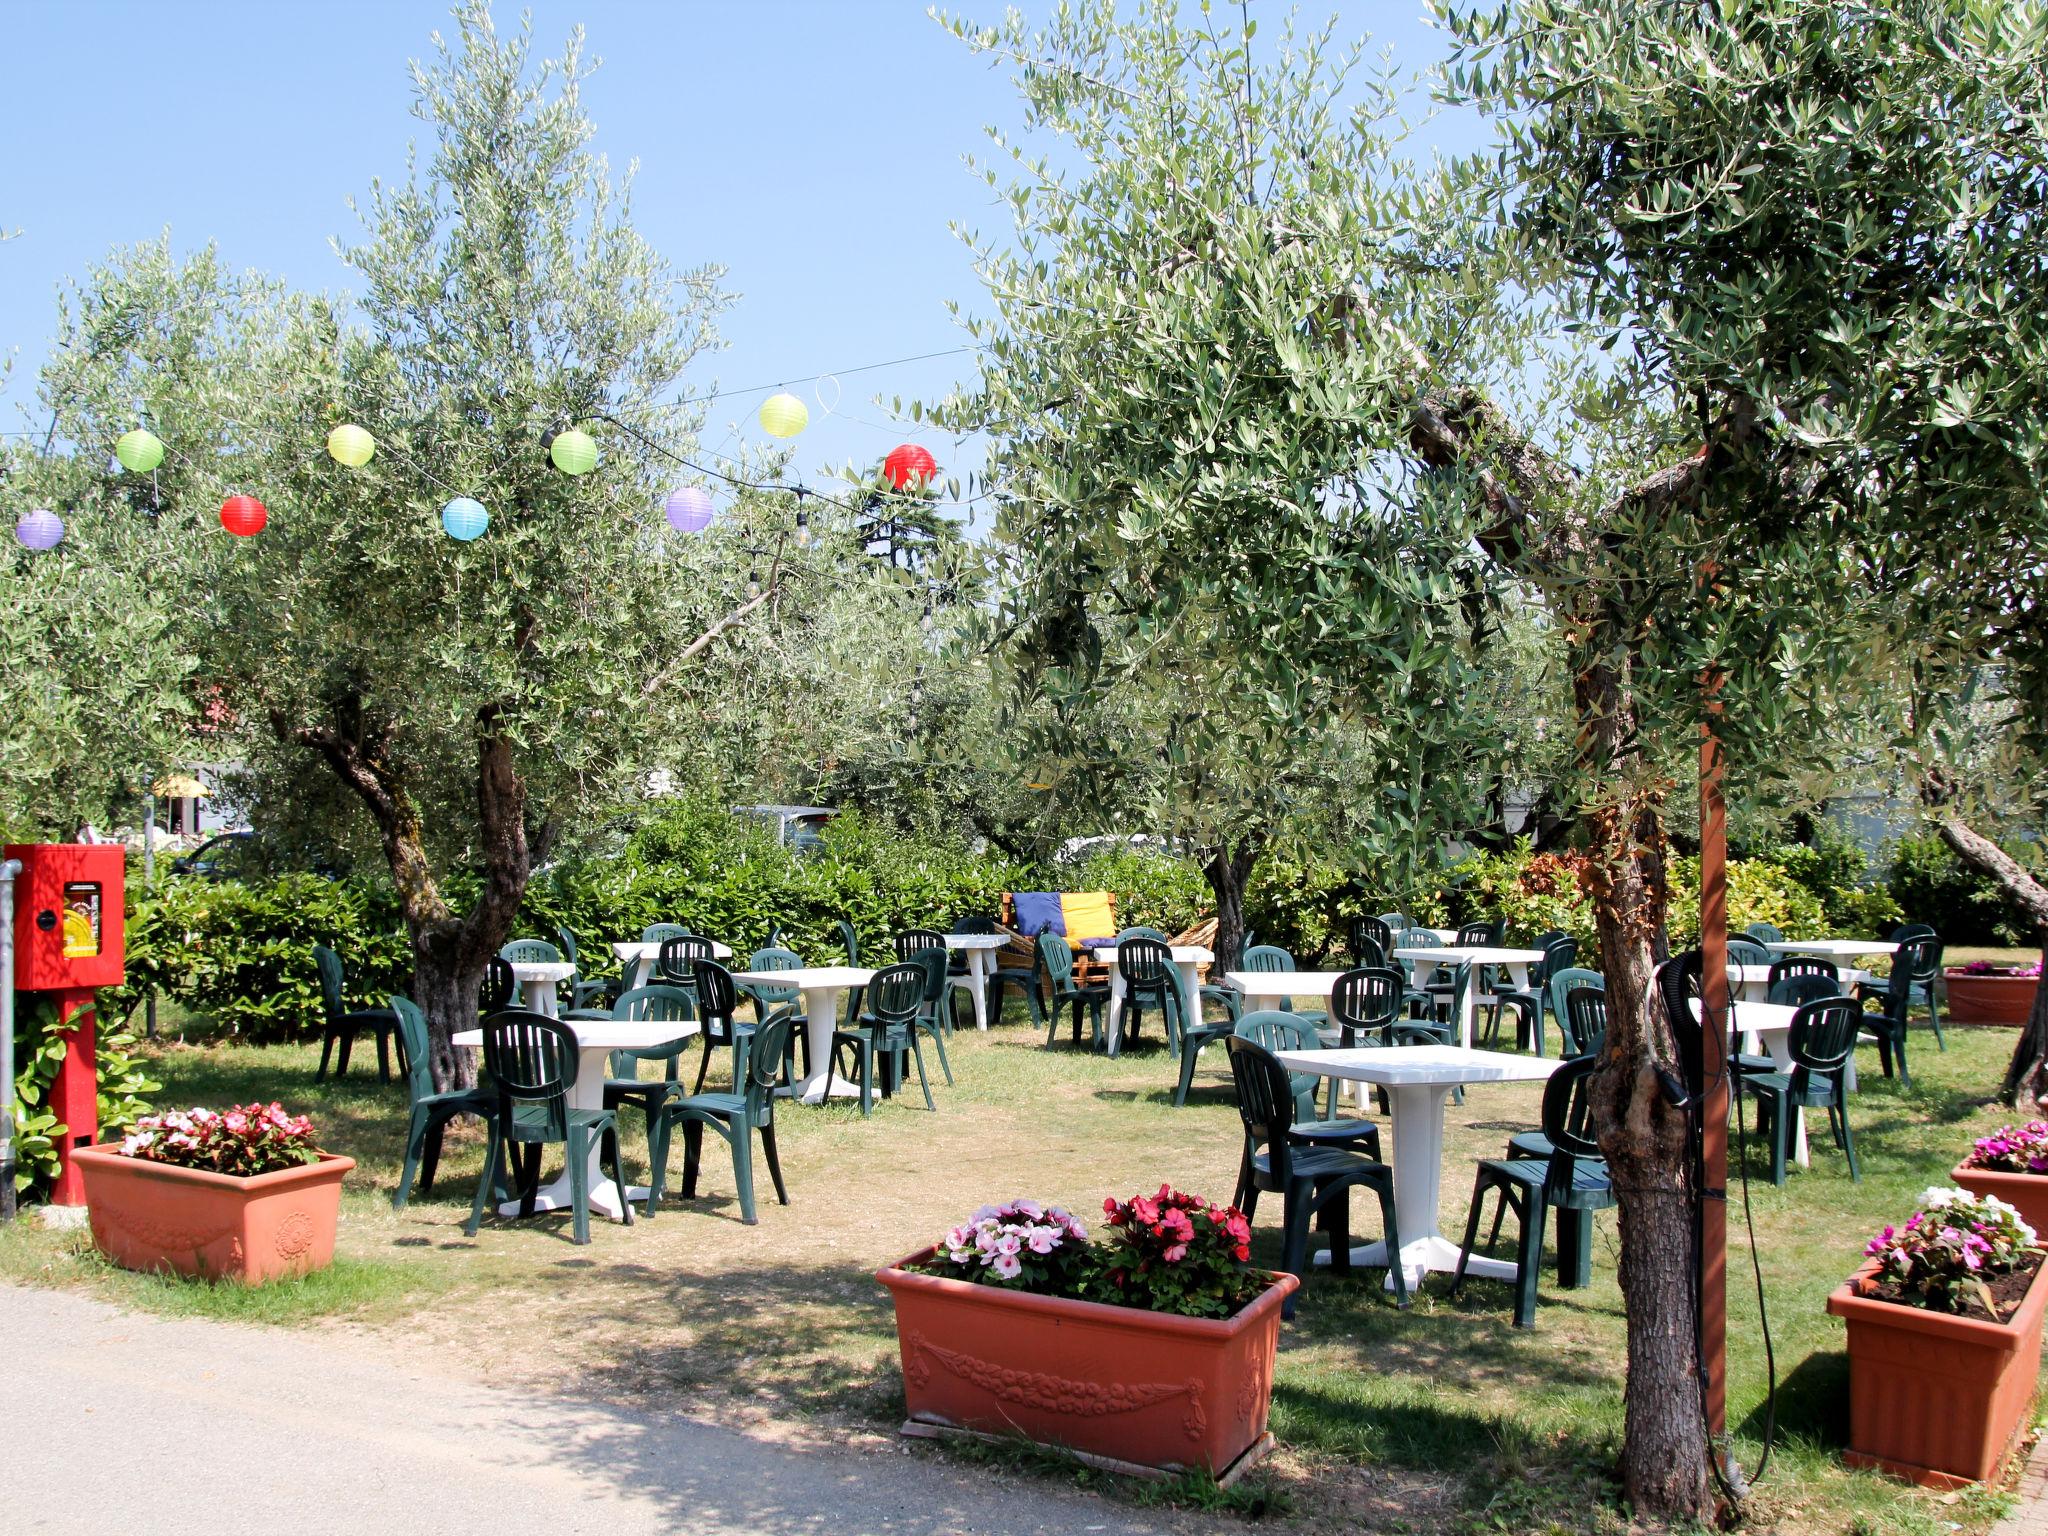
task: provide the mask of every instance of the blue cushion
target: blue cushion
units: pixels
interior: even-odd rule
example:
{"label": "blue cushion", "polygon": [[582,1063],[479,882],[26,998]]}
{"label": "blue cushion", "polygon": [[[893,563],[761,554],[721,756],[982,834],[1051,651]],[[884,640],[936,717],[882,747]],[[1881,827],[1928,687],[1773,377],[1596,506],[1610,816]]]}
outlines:
{"label": "blue cushion", "polygon": [[1060,895],[1046,892],[1013,892],[1013,908],[1018,932],[1029,939],[1047,930],[1064,938],[1066,931]]}
{"label": "blue cushion", "polygon": [[1082,950],[1087,951],[1117,947],[1117,937],[1108,937],[1083,939],[1080,946]]}

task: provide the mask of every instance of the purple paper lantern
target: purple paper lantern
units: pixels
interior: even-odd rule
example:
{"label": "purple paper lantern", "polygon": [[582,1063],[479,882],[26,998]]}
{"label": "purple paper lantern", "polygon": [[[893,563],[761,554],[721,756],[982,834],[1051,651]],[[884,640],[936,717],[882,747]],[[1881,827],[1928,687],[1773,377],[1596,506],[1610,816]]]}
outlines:
{"label": "purple paper lantern", "polygon": [[668,523],[679,532],[696,533],[707,527],[714,515],[714,504],[708,493],[698,487],[682,487],[670,494],[665,503],[665,513]]}
{"label": "purple paper lantern", "polygon": [[15,533],[19,543],[31,550],[44,551],[54,548],[63,540],[66,526],[59,515],[49,509],[34,509],[23,514],[17,522]]}

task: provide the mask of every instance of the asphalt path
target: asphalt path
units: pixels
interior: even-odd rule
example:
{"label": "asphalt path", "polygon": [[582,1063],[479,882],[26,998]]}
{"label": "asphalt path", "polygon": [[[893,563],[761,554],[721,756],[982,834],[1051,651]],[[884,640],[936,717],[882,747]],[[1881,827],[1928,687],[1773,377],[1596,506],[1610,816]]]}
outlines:
{"label": "asphalt path", "polygon": [[227,1528],[324,1533],[486,1533],[490,1536],[629,1536],[658,1532],[920,1536],[926,1532],[1120,1536],[1214,1529],[1202,1516],[1134,1511],[1078,1491],[890,1443],[864,1450],[800,1448],[689,1418],[482,1383],[339,1332],[255,1327],[133,1313],[72,1292],[0,1286],[0,1377],[10,1381],[18,1475],[4,1505],[42,1536],[101,1536]]}

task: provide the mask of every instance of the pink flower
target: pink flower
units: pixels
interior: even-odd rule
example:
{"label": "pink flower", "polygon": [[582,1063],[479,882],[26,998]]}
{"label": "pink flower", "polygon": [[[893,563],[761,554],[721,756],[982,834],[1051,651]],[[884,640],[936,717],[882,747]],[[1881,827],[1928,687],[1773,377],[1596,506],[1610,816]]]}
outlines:
{"label": "pink flower", "polygon": [[1188,1245],[1183,1242],[1171,1245],[1164,1250],[1163,1257],[1167,1263],[1176,1263],[1185,1258],[1188,1251]]}
{"label": "pink flower", "polygon": [[999,1254],[993,1261],[992,1267],[997,1275],[1004,1279],[1014,1279],[1022,1270],[1021,1260],[1013,1254]]}

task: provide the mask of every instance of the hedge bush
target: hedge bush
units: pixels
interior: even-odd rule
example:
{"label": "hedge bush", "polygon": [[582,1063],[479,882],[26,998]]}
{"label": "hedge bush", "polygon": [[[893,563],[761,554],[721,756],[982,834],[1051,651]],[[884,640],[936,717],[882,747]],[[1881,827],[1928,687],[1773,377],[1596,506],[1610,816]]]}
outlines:
{"label": "hedge bush", "polygon": [[[15,1023],[16,1070],[14,1111],[16,1163],[14,1182],[18,1192],[41,1191],[57,1173],[58,1161],[55,1138],[68,1131],[46,1107],[49,1093],[67,1049],[59,1029],[58,1011],[54,999],[19,994]],[[162,1087],[150,1078],[135,1052],[136,1038],[121,1025],[111,1007],[97,1023],[98,1128],[101,1140],[113,1139],[153,1107],[149,1098]]]}
{"label": "hedge bush", "polygon": [[[2026,931],[2012,921],[2004,898],[1995,882],[1966,867],[1937,835],[1926,831],[1905,837],[1892,844],[1887,888],[1904,920],[1931,924],[1948,944],[1984,946],[2026,946],[2032,942]],[[2005,850],[2041,877],[2048,864],[2039,845],[2012,844]]]}

